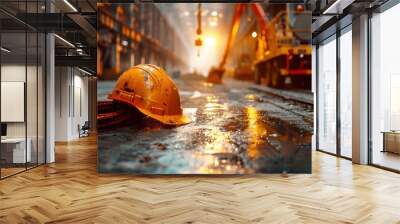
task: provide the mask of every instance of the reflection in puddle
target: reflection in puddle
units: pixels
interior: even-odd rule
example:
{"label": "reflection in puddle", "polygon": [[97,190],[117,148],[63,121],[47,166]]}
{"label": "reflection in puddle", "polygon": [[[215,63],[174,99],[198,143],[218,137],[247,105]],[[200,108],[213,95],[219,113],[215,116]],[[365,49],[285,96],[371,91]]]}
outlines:
{"label": "reflection in puddle", "polygon": [[202,165],[196,173],[220,174],[238,174],[247,173],[246,169],[243,166],[243,162],[241,158],[237,155],[232,153],[219,153],[217,154],[202,156],[201,160],[202,159],[205,159],[206,163],[204,163],[203,167]]}
{"label": "reflection in puddle", "polygon": [[251,102],[256,100],[256,96],[253,94],[247,94],[245,97],[247,100]]}
{"label": "reflection in puddle", "polygon": [[205,110],[206,112],[217,111],[224,110],[224,111],[228,110],[228,105],[224,104],[216,103],[208,103],[206,104],[205,105]]}
{"label": "reflection in puddle", "polygon": [[248,129],[249,143],[247,151],[250,159],[254,159],[261,156],[262,154],[260,153],[259,144],[263,141],[265,141],[265,136],[267,135],[267,131],[265,127],[265,126],[259,124],[259,116],[257,111],[254,107],[248,106],[250,107],[247,107]]}
{"label": "reflection in puddle", "polygon": [[206,97],[207,101],[208,102],[215,103],[219,102],[219,98],[217,96],[211,95],[213,96],[208,96]]}
{"label": "reflection in puddle", "polygon": [[197,98],[203,96],[203,94],[202,93],[198,91],[194,91],[192,96],[190,97],[193,98]]}
{"label": "reflection in puddle", "polygon": [[211,129],[204,132],[207,139],[210,139],[210,141],[205,143],[203,152],[209,154],[217,153],[232,152],[232,145],[228,142],[230,142],[230,133],[228,132],[223,132],[217,128],[215,127]]}

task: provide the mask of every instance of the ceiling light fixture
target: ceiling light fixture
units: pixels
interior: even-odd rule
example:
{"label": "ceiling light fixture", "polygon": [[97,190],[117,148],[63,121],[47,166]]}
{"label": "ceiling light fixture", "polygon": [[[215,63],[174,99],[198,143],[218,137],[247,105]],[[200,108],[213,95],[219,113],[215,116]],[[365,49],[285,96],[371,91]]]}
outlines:
{"label": "ceiling light fixture", "polygon": [[6,48],[2,47],[0,48],[2,52],[3,51],[7,53],[10,53],[12,51]]}
{"label": "ceiling light fixture", "polygon": [[93,74],[83,69],[78,67],[78,71],[79,70],[84,73],[90,76]]}
{"label": "ceiling light fixture", "polygon": [[325,15],[335,15],[342,14],[344,9],[346,8],[354,2],[356,0],[337,0],[331,4],[328,8],[324,10],[322,14]]}
{"label": "ceiling light fixture", "polygon": [[63,0],[65,4],[67,4],[74,12],[78,12],[78,10],[67,0]]}
{"label": "ceiling light fixture", "polygon": [[74,45],[70,42],[60,36],[56,34],[53,35],[58,38],[60,40],[69,46],[73,48],[75,48],[75,45]]}
{"label": "ceiling light fixture", "polygon": [[76,51],[79,55],[83,55],[83,49],[77,48]]}
{"label": "ceiling light fixture", "polygon": [[322,14],[326,14],[331,13],[332,9],[336,9],[337,5],[339,4],[340,0],[337,0],[332,4],[325,10],[324,10]]}

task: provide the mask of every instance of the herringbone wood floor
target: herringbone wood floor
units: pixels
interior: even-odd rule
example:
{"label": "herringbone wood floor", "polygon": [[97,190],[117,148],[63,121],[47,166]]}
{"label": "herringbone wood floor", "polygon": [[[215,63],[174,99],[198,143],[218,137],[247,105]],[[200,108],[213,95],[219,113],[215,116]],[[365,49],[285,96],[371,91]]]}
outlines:
{"label": "herringbone wood floor", "polygon": [[174,223],[351,223],[400,223],[400,175],[367,166],[353,165],[348,161],[318,152],[313,153],[313,175],[291,175],[287,178],[278,175],[222,176],[217,177],[209,176],[165,176],[149,177],[118,175],[101,175],[96,172],[96,139],[92,137],[80,141],[57,145],[57,163],[40,167],[22,174],[0,181],[0,223]]}

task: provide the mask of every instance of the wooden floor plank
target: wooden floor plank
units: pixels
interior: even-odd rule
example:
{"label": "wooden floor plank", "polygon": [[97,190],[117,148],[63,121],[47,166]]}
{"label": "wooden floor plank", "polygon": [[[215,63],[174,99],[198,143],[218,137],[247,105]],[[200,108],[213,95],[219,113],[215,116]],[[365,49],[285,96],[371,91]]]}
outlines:
{"label": "wooden floor plank", "polygon": [[290,175],[286,178],[278,175],[225,176],[221,177],[203,176],[143,176],[98,174],[96,170],[96,138],[92,136],[75,142],[57,144],[56,153],[56,163],[40,167],[0,181],[0,223],[400,223],[400,175],[368,166],[355,165],[348,161],[318,152],[313,152],[313,175]]}

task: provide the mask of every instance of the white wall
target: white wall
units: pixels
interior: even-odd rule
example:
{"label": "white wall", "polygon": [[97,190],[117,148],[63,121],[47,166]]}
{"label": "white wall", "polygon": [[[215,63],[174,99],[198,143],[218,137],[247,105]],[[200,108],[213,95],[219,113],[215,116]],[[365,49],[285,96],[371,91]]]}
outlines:
{"label": "white wall", "polygon": [[[13,65],[2,65],[1,68],[1,81],[18,81],[25,82],[25,65],[20,65],[17,64]],[[10,122],[12,123],[7,123],[7,137],[25,137],[25,123],[23,122]],[[1,108],[1,110],[5,110],[7,108]]]}
{"label": "white wall", "polygon": [[[1,66],[1,81],[11,81],[26,82],[25,77],[26,73],[26,69],[25,65],[11,64],[6,64]],[[27,107],[32,108],[27,110],[30,112],[34,106],[36,109],[37,102],[36,95],[36,79],[31,78],[30,74],[36,74],[36,66],[28,66],[27,69],[28,75],[27,100]],[[7,133],[8,137],[25,137],[25,122],[7,122]],[[36,113],[27,113],[27,118],[28,122],[34,122],[34,124],[28,123],[28,129],[32,126],[36,131],[36,121],[37,117]],[[8,108],[1,108],[2,110],[6,110]],[[35,88],[32,88],[33,85]],[[29,129],[28,134],[30,133]],[[42,105],[38,105],[39,107]]]}
{"label": "white wall", "polygon": [[351,158],[352,156],[352,32],[351,30],[341,35],[340,40],[340,125],[341,129],[340,134],[340,143],[341,155]]}
{"label": "white wall", "polygon": [[88,121],[88,78],[81,72],[78,69],[70,67],[56,67],[56,76],[55,107],[55,141],[70,141],[79,137],[78,128],[78,124],[83,125],[85,121]]}
{"label": "white wall", "polygon": [[68,102],[70,99],[68,95],[69,91],[70,80],[69,73],[69,69],[66,67],[56,67],[55,70],[55,114],[54,112],[55,118],[55,141],[67,141],[68,139],[69,127],[68,123],[69,111],[69,104]]}

